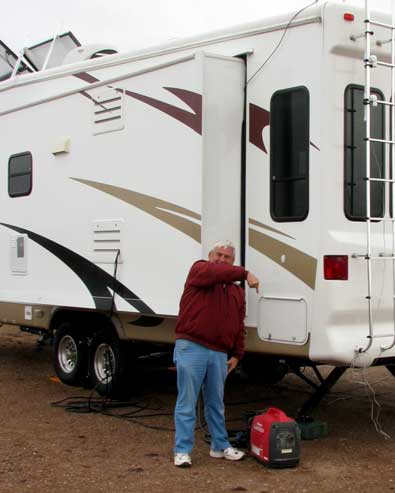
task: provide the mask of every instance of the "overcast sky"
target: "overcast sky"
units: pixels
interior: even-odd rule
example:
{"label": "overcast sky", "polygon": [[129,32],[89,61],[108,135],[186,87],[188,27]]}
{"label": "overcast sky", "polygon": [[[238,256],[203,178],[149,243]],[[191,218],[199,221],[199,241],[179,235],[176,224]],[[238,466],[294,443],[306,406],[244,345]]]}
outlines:
{"label": "overcast sky", "polygon": [[[120,51],[144,47],[173,39],[219,29],[241,23],[261,19],[282,13],[295,11],[309,4],[312,0],[109,0],[14,0],[2,3],[0,38],[15,51],[51,38],[54,34],[71,30],[82,44],[101,43],[114,46]],[[383,10],[390,11],[391,0],[370,0],[371,6]],[[363,0],[345,0],[346,4],[363,4]]]}

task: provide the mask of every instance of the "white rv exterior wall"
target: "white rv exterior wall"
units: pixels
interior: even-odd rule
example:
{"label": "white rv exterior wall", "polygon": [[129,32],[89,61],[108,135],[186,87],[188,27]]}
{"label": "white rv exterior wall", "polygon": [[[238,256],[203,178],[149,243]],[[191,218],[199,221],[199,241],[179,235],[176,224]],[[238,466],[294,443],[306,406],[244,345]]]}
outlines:
{"label": "white rv exterior wall", "polygon": [[[372,267],[373,307],[373,330],[375,335],[389,334],[389,337],[374,339],[368,354],[357,352],[367,346],[369,330],[367,296],[368,288],[366,259],[361,258],[353,259],[352,254],[364,255],[367,250],[366,222],[347,220],[344,211],[344,97],[346,87],[351,83],[364,86],[363,58],[365,41],[363,37],[355,41],[350,40],[350,34],[362,34],[365,16],[364,11],[341,5],[329,5],[324,9],[325,27],[323,45],[325,56],[322,61],[322,124],[321,155],[325,156],[324,164],[321,168],[321,191],[320,250],[316,294],[313,317],[314,336],[311,340],[310,350],[313,358],[320,361],[352,363],[357,365],[370,364],[375,358],[395,356],[394,349],[382,352],[382,347],[389,346],[393,341],[394,328],[392,266],[389,261],[373,261]],[[349,278],[348,282],[336,281],[324,281],[323,276],[323,256],[327,254],[349,255]],[[383,253],[390,254],[392,246],[392,223],[382,221],[372,224],[372,255]],[[371,86],[383,91],[386,101],[390,100],[390,70],[379,67],[372,71]],[[388,39],[390,32],[374,25],[374,37],[371,42],[372,50],[381,60],[389,61],[389,45],[377,46],[375,41]],[[351,23],[343,21],[343,12],[351,10],[355,15],[355,21]],[[372,18],[382,22],[390,22],[390,18],[378,13],[372,13]],[[389,154],[386,148],[386,176],[389,177]],[[386,109],[386,134],[389,138],[389,126],[388,111]],[[389,218],[388,188],[387,188],[386,217]]]}
{"label": "white rv exterior wall", "polygon": [[206,55],[204,69],[203,132],[202,136],[203,146],[203,171],[202,226],[202,256],[206,259],[210,249],[217,241],[230,240],[236,246],[236,262],[239,263],[240,255],[240,244],[241,164],[241,151],[244,96],[244,62],[236,58],[228,58],[210,55]]}
{"label": "white rv exterior wall", "polygon": [[[393,338],[377,338],[367,356],[358,356],[357,350],[366,346],[368,332],[366,263],[351,256],[366,253],[366,224],[348,220],[344,213],[344,89],[351,83],[363,85],[363,40],[351,41],[349,35],[362,33],[364,13],[347,5],[330,2],[312,9],[283,35],[290,16],[206,37],[143,52],[76,64],[21,78],[15,83],[7,82],[0,85],[0,131],[3,136],[0,183],[7,183],[7,158],[12,154],[29,150],[34,155],[33,193],[29,196],[10,200],[4,186],[0,188],[4,222],[32,230],[94,262],[91,233],[95,221],[122,221],[121,260],[116,277],[157,314],[168,317],[165,328],[157,327],[145,335],[135,336],[140,329],[125,328],[128,337],[170,341],[185,277],[192,261],[205,256],[211,243],[225,236],[238,244],[240,189],[240,137],[243,103],[243,68],[239,60],[229,61],[221,58],[247,53],[246,75],[247,84],[247,163],[246,266],[263,281],[260,296],[248,290],[247,347],[261,353],[296,356],[340,365],[371,363],[375,357],[395,357],[395,349],[381,351]],[[266,125],[261,133],[265,150],[248,141],[250,103],[269,113],[271,97],[278,90],[302,86],[309,91],[310,103],[309,212],[304,222],[275,222],[270,213],[270,126]],[[6,273],[0,285],[1,302],[94,308],[91,294],[82,284],[80,278],[34,241],[28,241],[27,275],[10,274],[10,229],[0,228],[0,271]],[[92,134],[92,102],[81,91],[92,95],[97,84],[138,93],[190,112],[191,108],[165,87],[182,88],[203,96],[203,136],[139,100],[124,96],[124,130],[98,135]],[[391,269],[383,263],[373,269],[375,329],[378,335],[394,332]],[[202,229],[199,241],[155,215],[125,199],[135,192],[150,198],[161,210],[183,218]],[[349,255],[349,281],[327,281],[323,279],[323,255]],[[389,251],[390,240],[389,226],[381,222],[373,225],[374,252]],[[389,100],[389,78],[378,68],[372,85],[381,89]],[[118,294],[115,298],[117,309],[128,317],[140,312]],[[70,138],[70,153],[53,156],[50,151],[60,139]],[[351,10],[356,15],[354,23],[345,22],[343,13]],[[99,267],[112,276],[115,266],[101,263]],[[375,50],[388,58],[388,45]],[[195,57],[194,53],[204,50],[211,55]],[[310,274],[306,276],[304,265],[309,265]]]}
{"label": "white rv exterior wall", "polygon": [[[273,261],[251,245],[248,252],[248,264],[253,272],[257,272],[262,281],[262,290],[258,308],[254,310],[255,297],[253,291],[249,291],[249,318],[258,325],[259,337],[279,343],[305,344],[309,334],[312,330],[311,317],[313,305],[314,286],[309,286],[287,269],[290,260],[286,252],[287,245],[314,258],[319,257],[320,191],[315,185],[320,179],[320,152],[310,144],[309,182],[309,211],[306,220],[291,222],[278,222],[272,218],[270,210],[270,126],[263,129],[263,139],[267,153],[252,145],[248,145],[247,158],[248,165],[247,180],[248,214],[250,237],[253,231],[279,241]],[[278,90],[302,86],[308,90],[310,99],[310,141],[319,148],[321,143],[320,115],[322,106],[321,89],[322,25],[312,24],[291,30],[287,35],[274,61],[267,64],[264,69],[254,77],[248,87],[248,100],[269,111],[271,98],[274,92]],[[307,313],[301,311],[295,299],[306,305]],[[292,323],[284,324],[281,316],[285,314]],[[263,226],[256,226],[250,221],[258,221]],[[311,70],[314,59],[315,70]],[[267,298],[275,298],[272,303]],[[266,35],[274,37],[277,33]],[[255,72],[251,69],[249,77]],[[262,242],[267,243],[266,237]]]}
{"label": "white rv exterior wall", "polygon": [[[95,261],[92,243],[93,223],[98,220],[124,220],[121,254],[122,263],[118,267],[117,280],[126,284],[157,313],[175,313],[185,274],[192,260],[201,256],[201,248],[199,243],[155,218],[123,201],[76,180],[86,180],[134,191],[176,204],[201,214],[201,173],[202,149],[200,136],[188,128],[135,100],[128,100],[125,110],[125,131],[94,135],[92,131],[93,106],[91,100],[78,93],[2,117],[2,134],[6,136],[3,157],[28,149],[33,154],[33,191],[31,195],[15,199],[9,198],[4,186],[1,192],[8,211],[6,222],[31,230],[64,246],[91,261]],[[93,300],[80,279],[51,253],[29,240],[28,274],[24,276],[11,276],[9,262],[9,230],[2,228],[2,270],[5,274],[1,300],[28,303],[41,302],[49,305],[94,308]],[[175,98],[162,89],[163,85],[187,87],[200,95],[202,88],[201,65],[191,58],[191,66],[182,68],[177,64],[149,74],[123,81],[122,87],[173,103]],[[70,153],[53,157],[51,148],[60,135],[70,138]],[[116,302],[119,309],[136,310],[117,297]],[[115,265],[100,263],[100,268],[112,275]],[[40,99],[41,84],[34,87],[35,98]],[[3,183],[7,183],[7,166],[2,166]],[[58,89],[63,89],[63,78],[57,80]],[[184,185],[193,183],[193,187]]]}
{"label": "white rv exterior wall", "polygon": [[[164,87],[181,87],[203,96],[204,136],[200,135],[178,121],[137,100],[123,98],[123,129],[97,135],[93,122],[93,103],[80,92],[4,115],[1,120],[8,143],[3,149],[5,157],[28,149],[33,155],[33,193],[27,197],[9,198],[3,186],[3,198],[9,209],[7,223],[32,231],[56,242],[95,264],[112,276],[114,271],[115,252],[102,261],[94,251],[92,238],[95,224],[116,221],[122,224],[120,251],[117,279],[131,290],[158,315],[176,315],[181,290],[191,263],[206,255],[210,243],[229,237],[238,247],[240,230],[240,168],[244,65],[240,60],[201,54],[131,78],[118,82],[123,90],[150,96],[168,104],[181,103]],[[92,297],[78,277],[51,253],[27,239],[29,254],[26,276],[14,275],[10,269],[9,239],[17,234],[2,227],[4,285],[0,294],[2,302],[41,303],[48,305],[94,308]],[[202,217],[205,233],[203,243],[128,202],[127,195],[131,190],[151,199],[165,201],[185,210],[169,212],[194,223],[201,232]],[[63,137],[70,141],[70,153],[52,156],[53,145]],[[115,301],[119,311],[136,311],[127,301],[116,294]],[[59,94],[68,83],[68,77],[54,79]],[[37,84],[35,98],[45,97],[41,84]],[[110,79],[117,67],[111,67],[103,76]],[[100,86],[87,94],[95,97],[104,88]],[[3,183],[7,183],[7,168],[3,166]],[[168,212],[165,205],[159,204],[159,208]],[[31,93],[31,85],[24,88]]]}

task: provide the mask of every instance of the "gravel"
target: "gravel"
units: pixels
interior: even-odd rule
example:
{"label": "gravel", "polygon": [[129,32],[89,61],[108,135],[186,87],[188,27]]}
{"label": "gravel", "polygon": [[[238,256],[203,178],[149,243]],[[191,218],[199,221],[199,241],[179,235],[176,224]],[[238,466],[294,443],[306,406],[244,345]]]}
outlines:
{"label": "gravel", "polygon": [[[192,469],[176,469],[172,463],[173,423],[172,413],[176,395],[174,373],[167,371],[151,371],[136,377],[140,387],[127,407],[110,409],[87,389],[68,387],[60,383],[54,375],[51,346],[38,347],[35,336],[20,332],[16,327],[2,326],[0,332],[0,414],[2,418],[0,433],[0,489],[1,493],[30,492],[106,492],[111,491],[188,493],[245,491],[252,492],[333,492],[337,491],[388,492],[395,490],[394,436],[395,432],[394,377],[384,368],[372,368],[365,373],[349,369],[315,413],[315,418],[328,424],[329,437],[301,442],[301,461],[299,467],[287,469],[268,469],[250,456],[238,463],[209,458],[203,431],[197,429]],[[243,413],[274,405],[294,416],[306,397],[309,388],[294,375],[289,374],[280,384],[269,386],[248,383],[240,379],[233,379],[227,383],[226,396],[229,428],[240,429],[244,427]],[[108,415],[98,412],[69,412],[63,407],[54,407],[52,403],[66,399],[85,404],[89,401],[94,409],[117,415]],[[379,425],[389,438],[378,432],[371,419],[371,407],[366,380],[370,383],[381,406]],[[144,413],[154,415],[143,418]]]}

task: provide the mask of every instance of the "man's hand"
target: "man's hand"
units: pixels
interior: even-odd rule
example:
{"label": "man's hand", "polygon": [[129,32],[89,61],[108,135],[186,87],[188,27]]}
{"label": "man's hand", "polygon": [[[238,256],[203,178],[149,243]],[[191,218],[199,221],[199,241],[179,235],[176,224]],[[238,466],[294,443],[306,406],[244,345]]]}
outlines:
{"label": "man's hand", "polygon": [[228,374],[234,370],[236,368],[239,361],[238,358],[234,357],[232,357],[227,361],[228,369]]}
{"label": "man's hand", "polygon": [[250,272],[248,272],[247,279],[246,278],[249,287],[251,288],[255,288],[257,293],[259,292],[259,280],[255,275]]}

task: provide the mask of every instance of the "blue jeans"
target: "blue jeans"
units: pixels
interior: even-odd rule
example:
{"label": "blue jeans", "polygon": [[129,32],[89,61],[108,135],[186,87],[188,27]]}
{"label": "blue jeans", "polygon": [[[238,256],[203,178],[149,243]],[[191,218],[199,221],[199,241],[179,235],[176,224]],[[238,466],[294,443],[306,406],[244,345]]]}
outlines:
{"label": "blue jeans", "polygon": [[211,450],[220,451],[230,446],[225,425],[224,406],[224,387],[227,374],[227,354],[212,350],[188,340],[178,339],[175,344],[174,355],[174,362],[177,368],[177,378],[178,396],[174,414],[176,431],[175,436],[175,453],[191,453],[194,442],[194,433],[196,417],[196,406],[200,390],[203,391],[205,417],[211,436]]}

